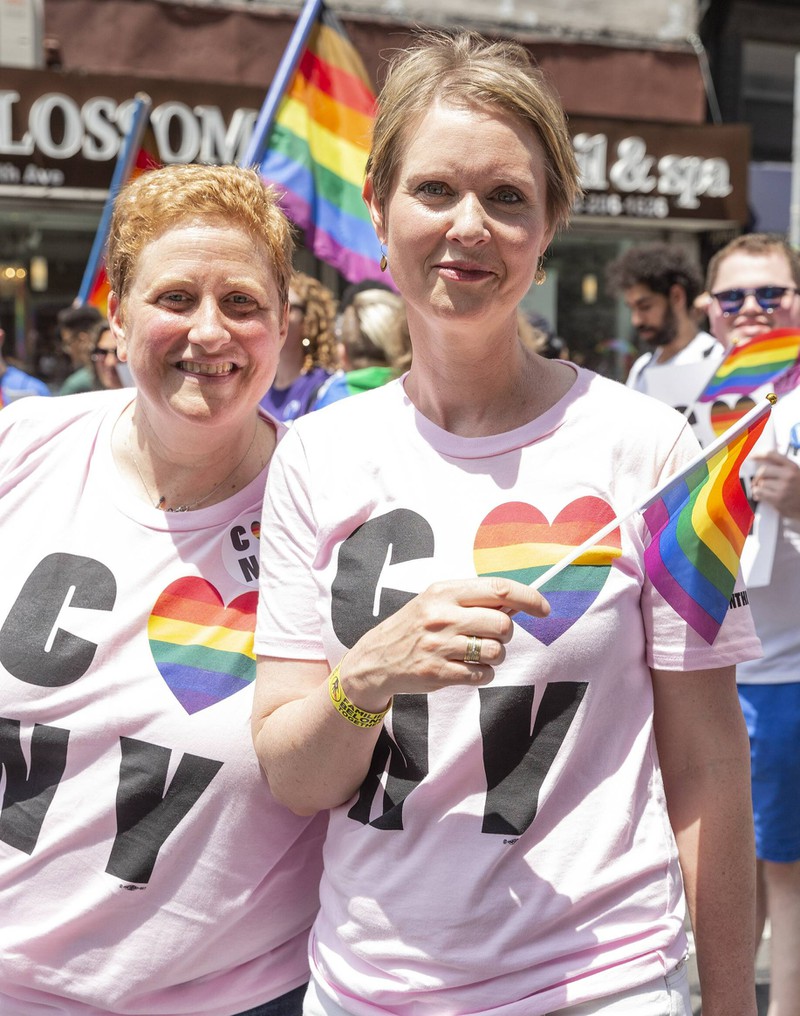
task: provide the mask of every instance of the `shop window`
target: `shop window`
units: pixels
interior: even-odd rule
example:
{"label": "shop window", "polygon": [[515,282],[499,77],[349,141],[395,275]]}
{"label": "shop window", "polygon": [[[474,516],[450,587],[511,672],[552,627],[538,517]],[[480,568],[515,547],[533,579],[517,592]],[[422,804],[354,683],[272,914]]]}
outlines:
{"label": "shop window", "polygon": [[745,40],[742,49],[742,89],[741,94],[743,118],[752,125],[753,158],[757,161],[791,161],[792,155],[795,60],[800,49],[797,45],[753,40]]}

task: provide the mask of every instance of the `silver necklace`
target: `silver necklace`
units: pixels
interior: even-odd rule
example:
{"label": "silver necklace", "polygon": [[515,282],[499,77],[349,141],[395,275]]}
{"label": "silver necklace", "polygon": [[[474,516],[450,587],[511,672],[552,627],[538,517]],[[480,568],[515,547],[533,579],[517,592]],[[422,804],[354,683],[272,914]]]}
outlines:
{"label": "silver necklace", "polygon": [[160,496],[156,501],[141,472],[131,441],[131,431],[128,435],[128,446],[136,471],[149,499],[153,504],[154,508],[170,513],[185,512],[198,506],[210,498],[236,473],[248,456],[254,444],[258,428],[258,422],[256,422],[252,439],[245,453],[233,469],[218,483],[204,495],[192,502],[174,507],[166,507],[166,496]]}

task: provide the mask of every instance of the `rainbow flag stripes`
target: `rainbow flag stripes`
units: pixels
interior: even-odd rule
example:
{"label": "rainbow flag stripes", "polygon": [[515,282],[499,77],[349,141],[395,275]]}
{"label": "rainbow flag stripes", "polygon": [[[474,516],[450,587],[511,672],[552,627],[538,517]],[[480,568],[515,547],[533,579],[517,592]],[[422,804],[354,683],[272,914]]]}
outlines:
{"label": "rainbow flag stripes", "polygon": [[253,645],[257,592],[243,593],[225,607],[214,585],[198,577],[185,577],[172,582],[157,600],[148,622],[148,635],[153,658],[165,682],[187,713],[192,714],[217,703],[251,684],[255,677],[255,660]]}
{"label": "rainbow flag stripes", "polygon": [[[500,505],[488,514],[479,527],[474,544],[474,563],[478,576],[499,575],[530,584],[614,517],[613,509],[603,500],[592,495],[576,499],[565,507],[551,525],[539,509],[523,502],[511,502]],[[551,606],[551,613],[545,618],[533,618],[520,613],[514,617],[515,622],[544,644],[549,645],[567,631],[591,606],[605,583],[612,563],[621,553],[620,533],[618,528],[600,542],[587,549],[571,564],[545,583],[543,591]]]}
{"label": "rainbow flag stripes", "polygon": [[772,405],[767,402],[749,414],[722,441],[721,447],[709,446],[706,458],[675,477],[641,508],[652,539],[645,552],[645,567],[652,584],[677,613],[709,644],[713,644],[727,611],[738,573],[740,556],[753,519],[753,513],[739,479],[740,468],[765,426]]}
{"label": "rainbow flag stripes", "polygon": [[700,396],[698,401],[702,403],[711,402],[723,395],[740,394],[747,395],[767,384],[780,373],[786,371],[797,361],[800,354],[800,332],[793,329],[775,329],[733,346]]}
{"label": "rainbow flag stripes", "polygon": [[[160,168],[161,164],[156,156],[157,144],[151,127],[147,128],[145,141],[138,150],[129,176],[126,183],[132,181],[148,170]],[[104,259],[99,264],[95,274],[91,281],[86,302],[99,310],[104,316],[108,316],[108,302],[110,287],[106,273]]]}
{"label": "rainbow flag stripes", "polygon": [[269,139],[268,148],[259,168],[262,178],[282,192],[281,204],[289,218],[306,233],[306,242],[317,257],[334,266],[351,282],[380,277],[378,243],[361,193],[375,110],[375,97],[362,61],[335,15],[324,7],[312,29],[293,78],[279,106]]}

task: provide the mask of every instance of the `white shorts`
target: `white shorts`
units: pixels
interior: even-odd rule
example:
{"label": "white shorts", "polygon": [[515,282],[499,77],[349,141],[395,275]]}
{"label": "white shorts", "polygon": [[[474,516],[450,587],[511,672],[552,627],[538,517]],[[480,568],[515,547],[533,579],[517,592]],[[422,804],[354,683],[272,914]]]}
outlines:
{"label": "white shorts", "polygon": [[[666,976],[660,976],[641,986],[607,997],[566,1007],[553,1012],[551,1016],[692,1016],[687,962],[683,961]],[[312,979],[304,1000],[303,1016],[352,1016],[317,989]]]}

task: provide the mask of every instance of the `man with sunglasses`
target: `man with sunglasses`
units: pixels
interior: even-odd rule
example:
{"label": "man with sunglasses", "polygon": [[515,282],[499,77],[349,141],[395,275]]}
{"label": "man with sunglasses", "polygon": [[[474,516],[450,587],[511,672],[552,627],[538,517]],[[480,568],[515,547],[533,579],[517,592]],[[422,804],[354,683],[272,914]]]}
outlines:
{"label": "man with sunglasses", "polygon": [[96,390],[100,387],[90,359],[92,349],[94,345],[93,330],[102,319],[102,315],[94,306],[93,305],[72,306],[62,309],[57,316],[59,332],[63,348],[71,361],[72,371],[64,381],[58,391],[59,395],[74,394]]}
{"label": "man with sunglasses", "polygon": [[[800,1016],[800,387],[781,396],[771,416],[774,432],[773,448],[755,456],[757,468],[752,484],[753,498],[774,507],[781,516],[770,583],[749,589],[750,607],[764,651],[763,659],[737,667],[740,699],[750,733],[753,799],[758,865],[757,897],[758,935],[760,939],[767,916],[771,927],[771,978],[769,1015]],[[739,237],[713,256],[707,274],[708,312],[712,334],[727,347],[778,328],[800,329],[800,256],[779,236],[752,234]]]}
{"label": "man with sunglasses", "polygon": [[102,319],[92,330],[94,344],[90,354],[91,363],[97,380],[97,386],[106,389],[118,389],[124,387],[131,387],[134,383],[127,364],[118,360],[116,341],[106,319]]}
{"label": "man with sunglasses", "polygon": [[[654,373],[661,375],[672,368],[708,360],[708,377],[723,354],[722,348],[707,332],[700,330],[693,309],[694,302],[702,288],[702,272],[683,247],[674,244],[654,243],[631,247],[607,267],[606,278],[611,291],[621,295],[631,314],[632,325],[640,342],[649,347],[634,363],[626,381],[627,386],[663,399],[659,387],[651,383]],[[676,396],[683,400],[696,393],[683,391],[684,376],[679,373],[676,385]],[[701,371],[697,376],[698,391],[705,375]]]}

